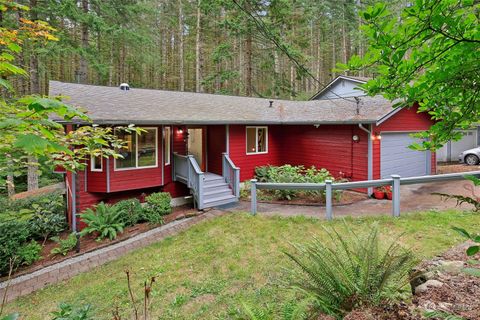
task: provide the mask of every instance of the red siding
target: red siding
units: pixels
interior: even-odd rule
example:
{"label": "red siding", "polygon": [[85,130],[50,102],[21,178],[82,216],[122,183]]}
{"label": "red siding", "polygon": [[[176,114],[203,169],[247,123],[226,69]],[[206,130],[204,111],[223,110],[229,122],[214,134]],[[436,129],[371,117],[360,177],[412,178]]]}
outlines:
{"label": "red siding", "polygon": [[382,132],[383,131],[421,131],[429,129],[433,122],[430,117],[427,113],[418,113],[418,109],[417,105],[407,109],[403,109],[394,115],[389,119],[374,129],[374,131]]}
{"label": "red siding", "polygon": [[[430,117],[427,113],[418,113],[418,106],[413,106],[413,107],[401,110],[379,126],[372,129],[374,133],[389,132],[417,132],[427,130],[434,124]],[[379,179],[381,171],[381,140],[375,140],[373,144],[373,152],[374,156],[373,167],[374,179]],[[432,152],[431,163],[431,174],[436,174],[436,156],[435,152]]]}
{"label": "red siding", "polygon": [[[283,131],[284,139],[283,152],[285,156],[284,162],[294,165],[303,165],[306,167],[314,166],[318,168],[324,168],[328,170],[336,177],[343,177],[353,180],[362,180],[367,178],[368,147],[367,134],[356,126],[350,125],[323,125],[317,128],[312,125],[310,126],[286,126]],[[358,135],[360,139],[358,143],[353,142],[352,135]]]}
{"label": "red siding", "polygon": [[[188,195],[189,191],[187,187],[183,184],[172,180],[173,160],[173,152],[175,152],[182,155],[186,154],[186,142],[185,142],[187,130],[185,126],[172,126],[172,132],[171,130],[172,138],[172,146],[171,165],[166,165],[164,171],[164,184],[163,191],[171,193],[172,198],[174,198]],[[181,128],[182,132],[179,132]]]}
{"label": "red siding", "polygon": [[268,153],[264,154],[254,154],[246,155],[246,126],[240,125],[231,125],[229,128],[229,155],[236,166],[240,167],[240,180],[243,181],[250,179],[254,176],[254,171],[256,167],[266,165],[279,165],[284,163],[279,160],[282,154],[281,145],[282,147],[282,126],[268,126]]}
{"label": "red siding", "polygon": [[[344,177],[354,180],[360,180],[367,179],[367,134],[356,126],[342,125],[327,125],[316,128],[312,125],[296,126],[268,126],[268,154],[246,155],[246,139],[245,126],[230,126],[230,156],[234,163],[240,167],[242,181],[253,178],[255,167],[265,165],[281,165],[285,164],[300,165],[307,167],[314,166],[318,168],[326,168],[336,177]],[[354,143],[352,139],[353,135],[358,135],[360,139],[359,143]]]}
{"label": "red siding", "polygon": [[[106,172],[107,168],[107,161],[106,159],[102,159],[102,169],[104,169],[100,172],[95,171],[91,171],[90,161],[88,161],[87,172],[87,190],[91,192],[106,192],[107,190],[107,176]],[[112,161],[114,160],[110,160],[110,162]]]}
{"label": "red siding", "polygon": [[207,126],[207,171],[221,175],[222,175],[222,155],[226,150],[226,130],[225,125],[218,125],[214,126]]}

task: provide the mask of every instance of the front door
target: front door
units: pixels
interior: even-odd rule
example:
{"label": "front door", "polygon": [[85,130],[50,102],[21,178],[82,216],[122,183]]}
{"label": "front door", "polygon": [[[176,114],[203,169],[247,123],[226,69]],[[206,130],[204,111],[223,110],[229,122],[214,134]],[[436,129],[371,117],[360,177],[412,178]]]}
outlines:
{"label": "front door", "polygon": [[206,164],[205,153],[205,128],[188,128],[188,142],[187,146],[188,154],[193,156],[199,165],[202,171],[206,171],[205,162]]}

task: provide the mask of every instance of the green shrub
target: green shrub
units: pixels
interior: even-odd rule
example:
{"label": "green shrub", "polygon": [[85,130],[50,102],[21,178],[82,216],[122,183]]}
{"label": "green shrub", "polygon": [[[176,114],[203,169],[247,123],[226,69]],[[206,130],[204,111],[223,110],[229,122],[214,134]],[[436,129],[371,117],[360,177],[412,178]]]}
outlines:
{"label": "green shrub", "polygon": [[138,223],[142,219],[143,215],[143,211],[144,211],[140,202],[138,199],[130,199],[124,200],[118,202],[114,205],[121,213],[120,219],[122,223],[126,226],[132,226]]}
{"label": "green shrub", "polygon": [[395,241],[389,244],[381,243],[378,233],[378,228],[375,224],[368,235],[359,236],[346,226],[342,234],[335,229],[327,230],[331,243],[315,239],[310,243],[305,245],[294,245],[295,251],[285,253],[293,261],[294,267],[289,269],[291,277],[289,281],[290,286],[299,292],[299,294],[313,297],[312,310],[338,317],[361,305],[366,306],[374,306],[386,299],[393,299],[399,296],[402,289],[409,284],[408,274],[416,263],[411,251],[402,249]]}
{"label": "green shrub", "polygon": [[153,223],[163,223],[163,216],[168,214],[172,212],[171,201],[171,197],[169,193],[163,192],[153,193],[146,197],[146,204],[144,212],[144,220]]}
{"label": "green shrub", "polygon": [[52,320],[93,320],[92,311],[91,305],[87,304],[83,305],[77,307],[71,304],[67,303],[59,303],[57,311],[51,312]]}
{"label": "green shrub", "polygon": [[270,176],[269,173],[271,169],[271,166],[260,166],[255,168],[255,178],[260,182],[271,182]]}
{"label": "green shrub", "polygon": [[83,235],[93,233],[97,233],[97,241],[107,237],[111,240],[115,239],[117,236],[117,234],[123,232],[124,225],[121,221],[121,217],[122,213],[114,206],[109,205],[102,202],[95,207],[95,211],[91,209],[85,210],[81,215],[81,221],[87,224],[87,227],[82,230],[81,234]]}
{"label": "green shrub", "polygon": [[7,275],[10,267],[10,261],[14,258],[14,267],[20,266],[23,262],[22,259],[18,255],[17,251],[26,243],[28,239],[30,234],[28,226],[25,222],[21,221],[11,220],[12,221],[0,222],[0,275]]}
{"label": "green shrub", "polygon": [[28,266],[41,259],[41,257],[40,253],[42,249],[42,246],[32,239],[31,241],[25,244],[21,247],[18,250],[17,254],[22,265],[24,265]]}
{"label": "green shrub", "polygon": [[[322,169],[318,169],[313,166],[307,169],[303,166],[293,166],[288,164],[281,166],[263,166],[255,168],[255,177],[260,182],[289,183],[323,183],[328,179],[334,181],[334,178],[329,171],[323,168]],[[324,195],[324,191],[305,191],[301,192],[297,190],[275,190],[269,194],[273,193],[276,198],[283,200],[290,200],[302,194],[320,196]],[[334,196],[341,197],[341,191],[337,191]]]}
{"label": "green shrub", "polygon": [[33,216],[30,218],[29,223],[32,235],[36,239],[41,239],[45,242],[48,237],[57,235],[67,228],[67,223],[63,205],[65,200],[59,195],[38,198],[39,201],[32,204]]}
{"label": "green shrub", "polygon": [[60,237],[56,236],[51,238],[51,241],[52,240],[58,244],[58,246],[52,249],[50,253],[53,255],[61,254],[61,255],[65,256],[76,247],[77,241],[77,239],[76,234],[72,233],[65,239],[61,239]]}
{"label": "green shrub", "polygon": [[0,221],[18,220],[23,221],[28,221],[31,231],[30,237],[34,239],[45,241],[49,237],[57,234],[66,229],[67,225],[65,214],[64,199],[62,195],[58,193],[49,194],[10,201],[3,200],[0,204],[2,209],[0,216]]}

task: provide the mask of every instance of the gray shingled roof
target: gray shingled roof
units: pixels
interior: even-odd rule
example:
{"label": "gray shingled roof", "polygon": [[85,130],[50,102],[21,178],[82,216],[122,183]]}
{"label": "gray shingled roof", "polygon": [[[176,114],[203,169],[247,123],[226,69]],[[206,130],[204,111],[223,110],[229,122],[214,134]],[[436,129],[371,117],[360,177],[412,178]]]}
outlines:
{"label": "gray shingled roof", "polygon": [[117,87],[98,86],[66,83],[55,81],[50,81],[50,95],[54,96],[59,95],[70,97],[65,102],[84,109],[94,122],[100,124],[126,124],[130,123],[139,124],[330,124],[353,123],[373,123],[382,118],[393,111],[391,102],[381,97],[360,97],[359,113],[354,99],[343,99],[307,101],[273,100],[273,107],[269,107],[269,99],[197,93],[132,88],[128,91],[122,91]]}

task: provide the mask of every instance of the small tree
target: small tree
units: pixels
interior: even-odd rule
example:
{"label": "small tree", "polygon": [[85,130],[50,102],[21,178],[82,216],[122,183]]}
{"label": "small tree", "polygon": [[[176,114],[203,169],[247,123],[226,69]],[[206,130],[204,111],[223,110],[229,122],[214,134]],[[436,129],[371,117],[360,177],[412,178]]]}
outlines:
{"label": "small tree", "polygon": [[[40,21],[32,21],[21,18],[17,27],[0,27],[0,89],[2,93],[0,100],[0,162],[0,185],[13,184],[12,176],[20,175],[28,164],[28,158],[46,157],[50,165],[60,165],[69,170],[73,171],[83,169],[89,156],[120,157],[117,150],[123,147],[123,142],[115,137],[111,128],[91,126],[91,120],[83,111],[63,103],[59,97],[52,98],[35,95],[17,97],[10,80],[15,77],[27,77],[27,72],[15,64],[15,56],[21,52],[24,41],[33,39],[46,42],[58,40],[53,34],[54,30],[47,23]],[[8,12],[21,11],[29,11],[27,7],[8,0],[0,0],[0,10],[4,17]],[[64,127],[55,120],[70,121],[74,120],[87,125],[65,133]],[[142,132],[139,128],[131,126],[122,129],[130,132]]]}
{"label": "small tree", "polygon": [[436,149],[451,138],[458,139],[462,136],[453,129],[465,129],[478,122],[480,114],[480,72],[479,65],[480,35],[479,18],[480,2],[471,0],[417,0],[406,6],[401,12],[400,16],[389,11],[386,4],[380,3],[366,9],[361,15],[366,22],[364,31],[369,41],[369,47],[364,57],[353,56],[347,65],[338,65],[344,71],[356,71],[366,68],[376,76],[363,86],[369,95],[383,94],[389,100],[400,99],[394,106],[399,107],[411,106],[418,103],[420,111],[428,113],[436,123],[426,132],[418,136],[429,139],[423,145],[423,149]]}

